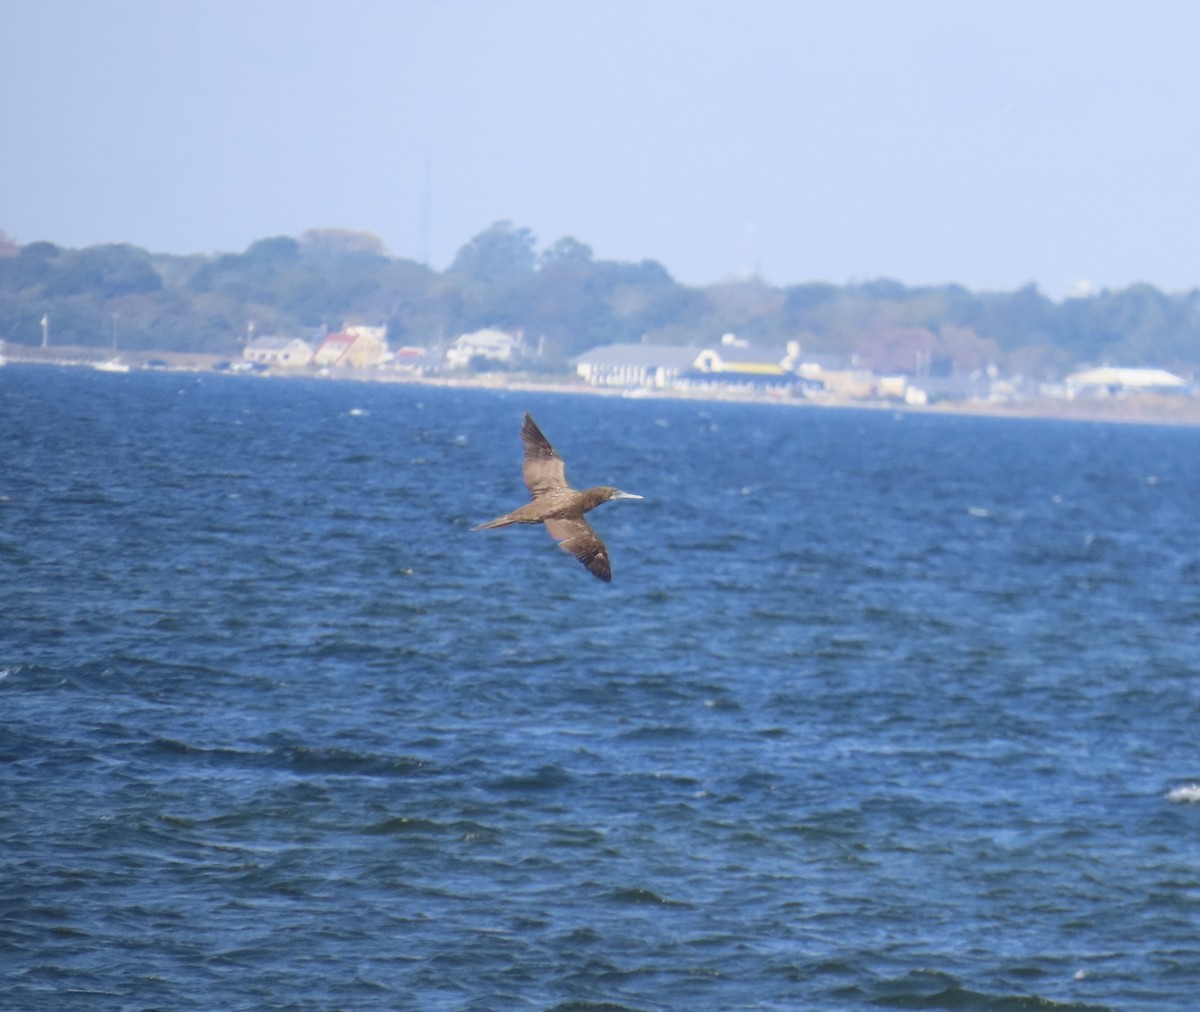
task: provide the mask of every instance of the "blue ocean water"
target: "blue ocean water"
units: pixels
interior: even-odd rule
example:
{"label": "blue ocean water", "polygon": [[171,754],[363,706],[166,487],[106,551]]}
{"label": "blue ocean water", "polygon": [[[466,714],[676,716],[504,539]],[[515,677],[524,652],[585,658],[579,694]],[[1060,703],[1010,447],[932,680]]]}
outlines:
{"label": "blue ocean water", "polygon": [[[0,1006],[8,1009],[1193,1008],[1200,989],[1200,808],[1187,788],[1200,777],[1200,431],[1184,429],[170,374],[118,374],[10,366],[0,374]],[[518,431],[528,409],[563,455],[575,485],[614,484],[647,498],[604,505],[591,516],[613,555],[614,583],[598,583],[538,529],[469,530],[524,501]]]}

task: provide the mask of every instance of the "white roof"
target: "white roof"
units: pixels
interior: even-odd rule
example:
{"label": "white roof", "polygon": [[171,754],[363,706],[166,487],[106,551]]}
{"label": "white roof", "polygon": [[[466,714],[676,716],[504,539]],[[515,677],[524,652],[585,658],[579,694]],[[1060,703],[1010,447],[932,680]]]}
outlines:
{"label": "white roof", "polygon": [[1188,385],[1184,379],[1163,369],[1151,368],[1125,368],[1105,366],[1075,373],[1067,377],[1066,383],[1075,386],[1116,386],[1137,388],[1162,387],[1180,387]]}
{"label": "white roof", "polygon": [[460,336],[454,343],[458,347],[469,345],[475,347],[503,347],[518,344],[518,339],[512,335],[496,329],[488,328]]}
{"label": "white roof", "polygon": [[673,345],[638,343],[617,343],[609,345],[596,346],[572,360],[577,364],[583,364],[595,367],[671,368],[686,369],[691,366],[700,348]]}

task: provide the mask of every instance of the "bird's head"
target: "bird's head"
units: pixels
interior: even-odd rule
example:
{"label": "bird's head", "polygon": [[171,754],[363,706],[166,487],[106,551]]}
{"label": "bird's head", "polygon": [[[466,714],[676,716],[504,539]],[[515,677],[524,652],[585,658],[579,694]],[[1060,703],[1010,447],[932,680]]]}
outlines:
{"label": "bird's head", "polygon": [[604,486],[598,486],[588,489],[580,495],[579,504],[585,513],[603,503],[616,499],[639,499],[643,497],[624,492],[614,487]]}

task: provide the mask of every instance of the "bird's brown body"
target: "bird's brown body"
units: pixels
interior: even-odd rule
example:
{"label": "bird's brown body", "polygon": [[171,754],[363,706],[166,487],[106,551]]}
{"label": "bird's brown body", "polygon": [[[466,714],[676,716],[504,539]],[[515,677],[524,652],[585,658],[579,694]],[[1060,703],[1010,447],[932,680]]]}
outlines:
{"label": "bird's brown body", "polygon": [[507,514],[472,529],[477,530],[496,528],[516,524],[543,524],[564,550],[570,552],[596,577],[607,582],[611,580],[611,566],[606,546],[583,515],[608,500],[623,498],[642,498],[609,486],[594,487],[581,491],[571,488],[565,479],[565,464],[527,412],[521,434],[525,446],[524,477],[532,495],[532,501]]}

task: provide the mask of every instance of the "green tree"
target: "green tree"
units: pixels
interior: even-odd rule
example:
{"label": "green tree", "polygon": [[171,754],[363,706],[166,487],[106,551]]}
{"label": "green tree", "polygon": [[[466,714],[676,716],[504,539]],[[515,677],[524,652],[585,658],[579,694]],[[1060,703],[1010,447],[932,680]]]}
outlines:
{"label": "green tree", "polygon": [[494,285],[516,281],[533,272],[535,264],[535,237],[529,229],[515,227],[511,221],[498,221],[474,237],[458,251],[448,271],[470,282],[482,285]]}
{"label": "green tree", "polygon": [[162,280],[149,262],[149,253],[127,244],[110,244],[90,247],[64,253],[57,258],[56,269],[47,283],[46,294],[53,296],[74,295],[89,293],[101,298],[113,298],[128,294],[153,292],[162,289]]}
{"label": "green tree", "polygon": [[561,238],[544,250],[537,258],[538,267],[543,270],[567,267],[579,267],[593,262],[593,251],[591,247],[568,236]]}
{"label": "green tree", "polygon": [[255,241],[248,247],[243,255],[246,262],[263,265],[278,266],[294,264],[300,255],[300,243],[294,238],[287,236],[279,236]]}
{"label": "green tree", "polygon": [[299,240],[299,247],[304,255],[320,257],[339,257],[361,255],[376,257],[386,257],[386,249],[382,240],[372,232],[341,228],[312,228],[302,233]]}

